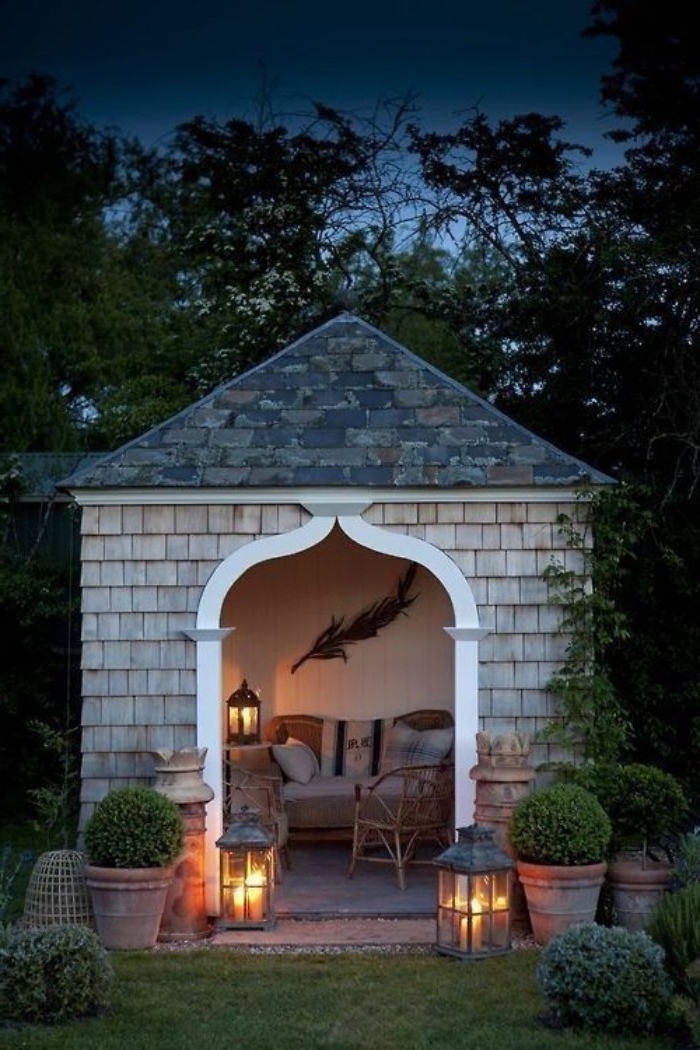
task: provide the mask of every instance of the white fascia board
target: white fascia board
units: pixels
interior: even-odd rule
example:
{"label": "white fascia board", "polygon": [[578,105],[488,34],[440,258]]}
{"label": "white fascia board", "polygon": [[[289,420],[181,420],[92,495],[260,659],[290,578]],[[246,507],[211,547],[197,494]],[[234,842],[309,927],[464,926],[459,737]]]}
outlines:
{"label": "white fascia board", "polygon": [[[561,486],[523,487],[491,486],[459,489],[421,488],[390,489],[374,488],[322,489],[184,488],[75,489],[71,492],[75,502],[81,506],[148,505],[174,505],[183,506],[300,504],[315,514],[328,513],[331,507],[335,513],[356,513],[358,507],[368,507],[374,504],[418,503],[547,503],[568,502],[583,498],[582,490],[577,487]],[[598,486],[591,485],[589,489],[592,493]]]}

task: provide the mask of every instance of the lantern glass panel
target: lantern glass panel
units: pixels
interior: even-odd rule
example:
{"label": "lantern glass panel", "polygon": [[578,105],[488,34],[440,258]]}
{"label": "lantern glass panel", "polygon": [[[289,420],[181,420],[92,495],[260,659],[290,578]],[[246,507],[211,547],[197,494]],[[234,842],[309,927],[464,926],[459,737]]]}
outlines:
{"label": "lantern glass panel", "polygon": [[243,851],[221,850],[221,899],[222,903],[221,924],[228,927],[262,926],[271,923],[273,915],[273,852],[269,849],[248,849]]}
{"label": "lantern glass panel", "polygon": [[493,831],[475,826],[458,830],[458,842],[449,847],[435,862],[438,868],[437,947],[439,951],[465,959],[481,957],[510,950],[510,894],[512,861],[492,843]]}
{"label": "lantern glass panel", "polygon": [[245,678],[241,687],[230,696],[227,702],[228,730],[228,744],[240,745],[260,743],[260,700],[254,691],[249,688]]}

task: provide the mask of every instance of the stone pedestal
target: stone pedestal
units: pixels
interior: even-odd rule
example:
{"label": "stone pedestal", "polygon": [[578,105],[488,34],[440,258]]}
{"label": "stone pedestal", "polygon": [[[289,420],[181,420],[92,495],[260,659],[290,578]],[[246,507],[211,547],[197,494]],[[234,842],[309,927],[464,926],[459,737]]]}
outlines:
{"label": "stone pedestal", "polygon": [[184,830],[184,848],[174,867],[174,877],[168,893],[158,936],[159,941],[171,941],[199,939],[209,935],[205,899],[205,874],[204,869],[206,817],[205,806],[214,796],[214,791],[202,780],[207,748],[187,748],[174,751],[167,750],[150,752],[154,758],[156,777],[154,789],[174,801],[179,808]]}
{"label": "stone pedestal", "polygon": [[[477,734],[477,751],[478,763],[470,771],[469,775],[476,783],[474,819],[477,824],[493,828],[495,832],[495,839],[502,850],[515,859],[509,840],[508,831],[514,807],[520,799],[529,794],[535,771],[529,766],[530,740],[526,734],[512,733],[496,735],[483,732]],[[528,913],[523,891],[518,879],[514,878],[511,913],[512,926],[515,932],[525,932],[529,927]]]}

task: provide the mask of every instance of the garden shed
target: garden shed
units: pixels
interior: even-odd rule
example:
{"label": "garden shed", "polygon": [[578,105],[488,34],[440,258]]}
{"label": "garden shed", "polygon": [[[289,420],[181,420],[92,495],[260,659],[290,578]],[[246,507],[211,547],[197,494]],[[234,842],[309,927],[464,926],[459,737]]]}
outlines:
{"label": "garden shed", "polygon": [[[476,731],[537,733],[554,713],[546,682],[565,656],[559,609],[549,603],[543,571],[553,557],[572,567],[580,556],[558,529],[559,514],[581,514],[580,486],[607,484],[610,479],[536,436],[360,318],[343,313],[124,447],[80,469],[60,483],[81,507],[82,611],[82,822],[110,788],[153,780],[153,750],[206,747],[204,778],[215,794],[207,809],[207,888],[214,909],[218,880],[215,841],[221,832],[222,757],[227,698],[245,680],[259,695],[263,720],[294,711],[354,720],[388,718],[417,708],[447,708],[455,716],[456,824],[472,823]],[[330,625],[346,624],[398,590],[411,569],[411,603],[371,637],[348,642],[336,656],[313,658],[313,644]],[[545,757],[543,744],[534,745],[534,761]]]}

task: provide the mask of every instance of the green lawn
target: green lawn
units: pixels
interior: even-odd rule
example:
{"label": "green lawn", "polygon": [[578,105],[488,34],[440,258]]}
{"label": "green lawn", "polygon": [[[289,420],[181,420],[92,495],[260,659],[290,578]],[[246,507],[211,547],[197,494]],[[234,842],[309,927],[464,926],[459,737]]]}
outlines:
{"label": "green lawn", "polygon": [[108,1050],[188,1050],[239,1047],[261,1050],[333,1048],[372,1050],[410,1050],[460,1048],[467,1050],[545,1050],[565,1047],[589,1050],[678,1050],[673,1041],[660,1038],[620,1038],[547,1029],[539,1019],[543,1006],[534,974],[538,950],[518,951],[506,956],[467,964],[434,955],[306,954],[257,955],[217,947],[186,952],[157,951],[113,954],[116,979],[112,1010],[108,1016],[51,1029],[38,1026],[0,1028],[0,1047]]}

